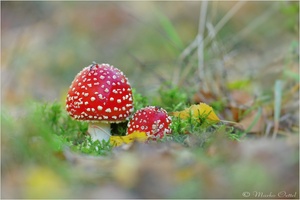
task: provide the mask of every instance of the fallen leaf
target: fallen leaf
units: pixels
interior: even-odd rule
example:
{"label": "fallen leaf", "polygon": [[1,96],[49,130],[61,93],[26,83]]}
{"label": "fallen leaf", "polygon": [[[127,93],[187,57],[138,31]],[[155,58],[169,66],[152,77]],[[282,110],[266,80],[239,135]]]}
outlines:
{"label": "fallen leaf", "polygon": [[252,106],[252,105],[254,101],[254,97],[252,96],[248,93],[244,91],[240,90],[234,90],[230,92],[230,101],[228,106],[226,107],[230,110],[231,116],[233,121],[240,121],[242,116],[249,107]]}
{"label": "fallen leaf", "polygon": [[213,110],[210,106],[204,103],[201,103],[197,105],[193,105],[188,108],[187,108],[182,111],[173,112],[173,116],[179,117],[182,119],[188,119],[190,116],[195,119],[199,119],[199,115],[201,117],[206,117],[207,120],[218,122],[220,120]]}
{"label": "fallen leaf", "polygon": [[193,102],[204,102],[202,101],[208,102],[212,102],[217,100],[219,98],[216,95],[208,91],[202,90],[200,90],[196,93],[195,94],[193,98]]}
{"label": "fallen leaf", "polygon": [[147,134],[144,132],[143,132],[136,131],[131,134],[124,136],[111,136],[110,140],[110,144],[113,146],[119,146],[123,144],[127,144],[135,142],[133,141],[145,142],[148,138]]}
{"label": "fallen leaf", "polygon": [[231,100],[232,100],[231,104],[233,104],[235,106],[242,106],[247,107],[252,106],[254,101],[254,97],[248,93],[244,91],[240,90],[234,90],[230,92]]}
{"label": "fallen leaf", "polygon": [[262,134],[264,130],[265,121],[264,112],[262,108],[261,110],[255,111],[253,111],[243,118],[238,124],[240,124],[246,132],[251,133]]}

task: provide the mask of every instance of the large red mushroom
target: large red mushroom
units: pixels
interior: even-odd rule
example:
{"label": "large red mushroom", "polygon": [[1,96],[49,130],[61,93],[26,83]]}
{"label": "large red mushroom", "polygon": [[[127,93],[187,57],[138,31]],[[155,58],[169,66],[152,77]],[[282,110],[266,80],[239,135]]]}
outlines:
{"label": "large red mushroom", "polygon": [[170,127],[172,120],[171,118],[164,109],[159,107],[153,106],[148,106],[146,107],[141,109],[136,112],[128,123],[127,134],[131,134],[137,131],[140,132],[145,132],[149,138],[155,140],[158,138],[162,138],[165,134],[169,134],[171,133],[171,129]]}
{"label": "large red mushroom", "polygon": [[66,103],[66,109],[70,116],[76,120],[87,121],[89,122],[88,133],[90,134],[93,141],[99,140],[100,141],[104,140],[108,141],[111,135],[110,123],[119,123],[127,120],[133,110],[133,103],[132,90],[127,78],[125,76],[122,71],[108,64],[100,64],[95,63],[85,68],[80,72],[79,72],[73,81],[68,92]]}

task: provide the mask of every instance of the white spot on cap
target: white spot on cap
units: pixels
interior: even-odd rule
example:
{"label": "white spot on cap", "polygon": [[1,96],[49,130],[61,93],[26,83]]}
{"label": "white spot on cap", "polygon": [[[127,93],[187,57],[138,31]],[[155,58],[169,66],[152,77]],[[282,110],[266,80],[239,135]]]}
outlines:
{"label": "white spot on cap", "polygon": [[91,97],[91,101],[95,101],[97,99],[95,97]]}
{"label": "white spot on cap", "polygon": [[100,79],[104,80],[102,79],[105,79],[105,76],[102,76],[101,74]]}
{"label": "white spot on cap", "polygon": [[85,105],[89,104],[88,103],[88,101],[84,102]]}
{"label": "white spot on cap", "polygon": [[121,103],[122,102],[120,98],[119,100],[118,98],[117,103]]}
{"label": "white spot on cap", "polygon": [[114,101],[114,98],[112,97],[111,96],[110,101]]}
{"label": "white spot on cap", "polygon": [[112,109],[108,108],[104,111],[110,113],[112,111],[110,110]]}
{"label": "white spot on cap", "polygon": [[112,75],[114,76],[111,78],[116,79],[117,78],[116,75]]}
{"label": "white spot on cap", "polygon": [[109,92],[109,89],[107,88],[103,91],[107,93]]}
{"label": "white spot on cap", "polygon": [[84,95],[86,98],[89,94],[90,93],[85,93]]}
{"label": "white spot on cap", "polygon": [[102,110],[104,108],[102,106],[98,106],[97,108],[98,110]]}

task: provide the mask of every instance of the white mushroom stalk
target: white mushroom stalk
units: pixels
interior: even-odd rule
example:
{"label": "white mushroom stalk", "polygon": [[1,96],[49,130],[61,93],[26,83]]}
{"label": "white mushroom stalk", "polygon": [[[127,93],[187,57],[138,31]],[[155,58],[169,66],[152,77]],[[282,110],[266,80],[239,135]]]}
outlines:
{"label": "white mushroom stalk", "polygon": [[104,139],[104,141],[108,141],[110,139],[111,135],[110,123],[96,122],[90,122],[88,128],[88,133],[90,134],[92,141],[100,140],[98,141],[102,142]]}

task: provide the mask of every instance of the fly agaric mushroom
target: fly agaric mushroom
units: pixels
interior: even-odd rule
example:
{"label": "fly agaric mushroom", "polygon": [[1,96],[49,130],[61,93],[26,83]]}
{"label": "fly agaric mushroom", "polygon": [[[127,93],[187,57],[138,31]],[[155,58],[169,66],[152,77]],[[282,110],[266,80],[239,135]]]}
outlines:
{"label": "fly agaric mushroom", "polygon": [[91,136],[93,141],[99,140],[100,141],[104,140],[108,141],[111,135],[110,123],[118,123],[127,120],[133,109],[133,105],[132,90],[127,78],[125,76],[122,71],[108,64],[98,64],[94,62],[93,64],[85,68],[80,72],[77,75],[73,81],[68,92],[66,103],[66,109],[70,116],[76,120],[87,121],[89,122],[88,132]]}
{"label": "fly agaric mushroom", "polygon": [[127,134],[130,134],[136,131],[143,132],[145,132],[149,138],[151,138],[155,140],[157,138],[161,138],[166,134],[170,134],[171,132],[170,125],[172,121],[171,118],[163,108],[161,108],[154,106],[148,106],[137,111],[129,122],[128,125]]}

